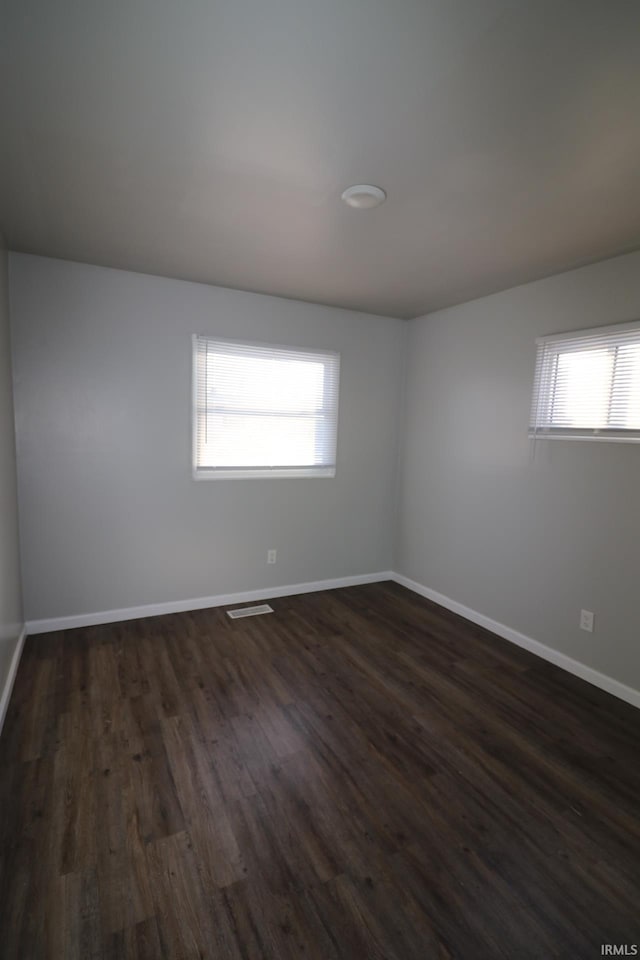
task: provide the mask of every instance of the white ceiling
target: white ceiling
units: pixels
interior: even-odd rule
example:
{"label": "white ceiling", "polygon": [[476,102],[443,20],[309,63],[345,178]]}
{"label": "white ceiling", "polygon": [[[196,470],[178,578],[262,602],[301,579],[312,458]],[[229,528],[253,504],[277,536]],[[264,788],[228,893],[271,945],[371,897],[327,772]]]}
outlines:
{"label": "white ceiling", "polygon": [[[243,288],[392,315],[408,317],[640,246],[640,2],[636,0],[0,0],[0,151],[0,225],[12,249]],[[355,182],[377,183],[388,192],[388,201],[376,210],[354,211],[340,203],[341,190]]]}

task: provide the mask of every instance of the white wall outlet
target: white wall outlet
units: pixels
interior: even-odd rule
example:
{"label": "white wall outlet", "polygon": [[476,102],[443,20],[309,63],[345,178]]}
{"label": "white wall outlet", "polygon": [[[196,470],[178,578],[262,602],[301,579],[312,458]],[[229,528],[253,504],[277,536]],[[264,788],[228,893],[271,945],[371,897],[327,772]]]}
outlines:
{"label": "white wall outlet", "polygon": [[594,628],[594,613],[590,611],[582,609],[580,613],[580,628],[588,632],[593,632]]}
{"label": "white wall outlet", "polygon": [[269,549],[267,552],[267,564],[276,564],[277,553],[276,549]]}

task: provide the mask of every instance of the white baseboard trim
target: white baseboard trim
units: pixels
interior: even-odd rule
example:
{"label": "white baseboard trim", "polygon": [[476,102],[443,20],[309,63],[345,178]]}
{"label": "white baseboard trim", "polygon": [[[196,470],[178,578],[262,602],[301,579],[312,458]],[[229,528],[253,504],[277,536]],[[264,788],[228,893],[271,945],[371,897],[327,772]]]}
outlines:
{"label": "white baseboard trim", "polygon": [[403,575],[393,572],[391,577],[395,582],[505,639],[525,649],[640,709],[640,692],[540,642],[478,612],[454,600]]}
{"label": "white baseboard trim", "polygon": [[4,688],[0,697],[0,734],[1,734],[19,665],[27,633],[26,624],[22,629],[17,641],[11,661],[8,674],[5,683]]}
{"label": "white baseboard trim", "polygon": [[86,613],[48,619],[31,620],[25,625],[29,635],[117,622],[154,616],[264,600],[391,580],[395,575],[389,571],[379,572],[275,587],[175,601],[90,613]]}

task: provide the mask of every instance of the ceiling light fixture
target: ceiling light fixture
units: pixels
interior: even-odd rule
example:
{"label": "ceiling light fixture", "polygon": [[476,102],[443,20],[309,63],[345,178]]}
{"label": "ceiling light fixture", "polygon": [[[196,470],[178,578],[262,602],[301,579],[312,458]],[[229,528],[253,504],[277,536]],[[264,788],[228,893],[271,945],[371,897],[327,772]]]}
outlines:
{"label": "ceiling light fixture", "polygon": [[357,184],[348,188],[342,193],[341,197],[344,202],[351,207],[357,209],[369,209],[378,206],[383,203],[387,196],[385,191],[377,186],[366,184]]}

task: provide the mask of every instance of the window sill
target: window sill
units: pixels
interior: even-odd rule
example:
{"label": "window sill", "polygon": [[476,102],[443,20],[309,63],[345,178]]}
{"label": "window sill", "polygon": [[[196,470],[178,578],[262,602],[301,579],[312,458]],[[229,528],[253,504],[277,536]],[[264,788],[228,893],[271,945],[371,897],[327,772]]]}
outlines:
{"label": "window sill", "polygon": [[198,468],[193,469],[193,480],[204,480],[273,478],[333,478],[337,475],[335,467],[293,467],[289,468],[283,467],[276,468],[218,468],[214,469]]}
{"label": "window sill", "polygon": [[620,433],[617,434],[604,431],[597,433],[593,432],[589,433],[576,433],[556,431],[551,432],[537,431],[539,432],[530,431],[528,435],[530,439],[537,440],[562,440],[600,442],[635,443],[640,443],[640,434],[632,433],[628,435]]}

